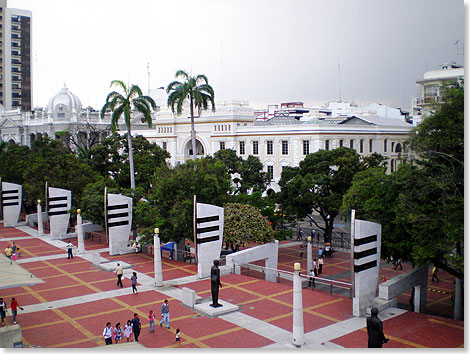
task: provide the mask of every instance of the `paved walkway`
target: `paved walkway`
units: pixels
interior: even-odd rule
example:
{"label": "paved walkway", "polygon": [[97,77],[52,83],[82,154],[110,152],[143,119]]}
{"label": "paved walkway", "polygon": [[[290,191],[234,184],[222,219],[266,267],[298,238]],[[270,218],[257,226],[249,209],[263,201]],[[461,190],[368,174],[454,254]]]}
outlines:
{"label": "paved walkway", "polygon": [[[123,323],[136,312],[141,317],[143,326],[140,344],[146,347],[231,348],[245,347],[292,348],[292,288],[291,284],[273,283],[247,276],[232,274],[223,276],[220,297],[239,306],[241,310],[214,318],[207,318],[181,304],[181,287],[185,286],[195,290],[198,298],[210,298],[210,283],[208,279],[199,280],[196,265],[163,259],[164,287],[154,287],[152,256],[141,254],[110,256],[106,246],[86,239],[86,249],[101,253],[103,261],[120,261],[132,264],[133,268],[123,270],[125,288],[116,288],[116,280],[113,273],[100,270],[92,264],[89,251],[70,260],[66,259],[65,242],[36,236],[36,230],[25,226],[6,229],[0,224],[0,248],[14,241],[22,247],[24,257],[13,266],[37,280],[19,284],[14,288],[7,288],[0,277],[0,295],[8,300],[14,295],[24,309],[17,317],[23,331],[24,343],[44,347],[94,347],[103,345],[102,328],[107,321]],[[368,338],[364,337],[365,319],[351,317],[351,299],[305,288],[303,292],[305,336],[305,348],[366,347]],[[381,312],[379,316],[383,321],[386,334],[391,340],[387,347],[458,347],[463,345],[463,322],[412,313],[399,308],[390,308]],[[147,312],[152,307],[157,314],[163,299],[170,299],[171,332],[157,326],[155,334],[148,334]],[[280,267],[290,267],[298,257],[297,244],[285,243],[281,245],[283,255],[280,259]],[[344,272],[347,267],[347,257],[342,257],[338,254],[336,265],[330,264],[324,270]],[[138,274],[138,294],[133,294],[128,280],[134,270]],[[405,316],[407,323],[419,327],[420,333],[411,333],[399,325]],[[173,344],[175,328],[181,328],[182,344]],[[423,339],[422,331],[433,331],[433,338]],[[11,272],[9,278],[16,279],[16,272]]]}

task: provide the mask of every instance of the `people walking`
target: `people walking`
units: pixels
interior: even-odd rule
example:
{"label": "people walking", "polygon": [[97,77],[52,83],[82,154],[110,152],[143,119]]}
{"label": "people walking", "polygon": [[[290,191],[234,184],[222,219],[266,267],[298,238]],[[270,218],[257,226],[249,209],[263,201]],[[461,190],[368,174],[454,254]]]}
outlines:
{"label": "people walking", "polygon": [[13,323],[16,324],[17,322],[16,323],[17,312],[18,308],[22,310],[23,310],[23,308],[19,306],[19,305],[15,298],[12,298],[11,303],[11,310],[13,319]]}
{"label": "people walking", "polygon": [[299,248],[300,258],[304,257],[303,256],[303,251],[304,247],[303,244],[300,244]]}
{"label": "people walking", "polygon": [[113,330],[113,336],[115,340],[115,344],[119,344],[121,342],[122,338],[122,329],[119,322],[118,322]]}
{"label": "people walking", "polygon": [[5,248],[4,252],[7,258],[9,258],[11,261],[11,256],[13,252],[12,253],[12,249],[10,245],[9,245]]}
{"label": "people walking", "polygon": [[324,261],[323,257],[320,257],[318,260],[318,274],[321,275],[322,273],[322,272]]}
{"label": "people walking", "polygon": [[105,344],[108,345],[112,344],[112,333],[111,322],[107,322],[105,327],[103,331],[103,336],[105,340]]}
{"label": "people walking", "polygon": [[141,328],[141,322],[139,318],[137,313],[134,313],[134,317],[131,322],[132,324],[132,328],[134,335],[134,339],[137,343],[138,342],[138,338],[140,334]]}
{"label": "people walking", "polygon": [[401,258],[398,258],[395,263],[394,266],[394,270],[398,270],[397,269],[399,265],[401,271],[402,269],[403,271],[402,262]]}
{"label": "people walking", "polygon": [[323,249],[320,247],[318,250],[318,258],[321,258],[323,253]]}
{"label": "people walking", "polygon": [[164,302],[161,307],[161,311],[162,319],[160,322],[160,326],[162,327],[162,325],[165,321],[166,325],[166,328],[169,329],[169,304],[167,299],[165,299]]}
{"label": "people walking", "polygon": [[67,260],[68,259],[72,258],[73,260],[73,253],[72,251],[74,246],[70,241],[66,246],[68,254]]}
{"label": "people walking", "polygon": [[127,342],[133,341],[133,336],[132,325],[131,320],[128,320],[125,326],[124,331],[124,337],[125,337]]}
{"label": "people walking", "polygon": [[16,253],[17,248],[16,243],[17,242],[13,242],[12,247],[11,245],[12,253]]}
{"label": "people walking", "polygon": [[133,293],[136,292],[137,292],[137,286],[136,288],[137,282],[137,273],[135,272],[133,272],[133,275],[131,277],[131,282]]}
{"label": "people walking", "polygon": [[149,319],[149,331],[151,332],[155,332],[155,316],[152,309],[151,311],[150,309],[148,317]]}
{"label": "people walking", "polygon": [[123,287],[122,279],[123,273],[123,269],[119,262],[118,264],[117,262],[117,266],[115,272],[117,276],[117,286]]}
{"label": "people walking", "polygon": [[310,269],[309,277],[308,278],[308,282],[309,280],[308,286],[315,286],[315,280],[314,276],[315,276],[313,269]]}
{"label": "people walking", "polygon": [[434,266],[432,270],[432,281],[433,283],[435,278],[437,281],[438,283],[439,281],[439,280],[437,276],[439,269],[438,271],[438,267]]}
{"label": "people walking", "polygon": [[180,329],[178,329],[177,328],[176,333],[175,343],[180,343]]}
{"label": "people walking", "polygon": [[312,265],[312,266],[314,273],[315,277],[319,276],[318,275],[318,268],[317,264],[316,259],[314,259]]}
{"label": "people walking", "polygon": [[6,316],[7,305],[6,304],[3,299],[4,298],[0,298],[0,316],[2,324],[3,327],[4,323],[4,320]]}

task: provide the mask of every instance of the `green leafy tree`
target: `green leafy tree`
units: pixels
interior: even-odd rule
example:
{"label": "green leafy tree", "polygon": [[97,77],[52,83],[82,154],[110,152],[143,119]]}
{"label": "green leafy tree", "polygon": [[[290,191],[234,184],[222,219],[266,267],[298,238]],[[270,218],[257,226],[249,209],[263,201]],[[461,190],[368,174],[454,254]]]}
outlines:
{"label": "green leafy tree", "polygon": [[84,187],[89,183],[95,182],[98,176],[88,165],[80,161],[75,155],[70,152],[58,141],[46,138],[42,138],[33,142],[28,163],[24,168],[23,173],[23,181],[25,205],[32,209],[36,204],[37,199],[45,200],[45,184],[47,180],[49,187],[64,188],[72,191],[72,204],[75,208],[81,205],[81,198]]}
{"label": "green leafy tree", "polygon": [[334,150],[321,150],[313,154],[309,154],[300,162],[299,167],[284,169],[279,183],[281,190],[278,194],[278,200],[284,212],[302,219],[309,215],[313,210],[321,216],[324,222],[324,226],[319,225],[314,219],[310,217],[317,227],[323,230],[325,234],[325,241],[330,241],[335,217],[339,214],[342,203],[343,196],[351,186],[353,177],[361,168],[360,156],[353,149],[342,147]]}
{"label": "green leafy tree", "polygon": [[0,149],[0,176],[3,182],[7,182],[14,183],[22,185],[24,181],[23,177],[23,173],[24,169],[28,164],[30,157],[31,151],[29,147],[17,144],[10,144],[2,142],[2,149]]}
{"label": "green leafy tree", "polygon": [[262,215],[258,209],[250,205],[237,203],[228,203],[224,205],[224,241],[229,244],[238,244],[261,243],[272,242],[274,239],[274,231],[269,223],[268,219]]}
{"label": "green leafy tree", "polygon": [[130,180],[131,190],[135,189],[134,164],[132,142],[131,125],[131,114],[133,110],[142,113],[144,121],[148,123],[149,129],[152,125],[151,109],[156,109],[156,105],[153,99],[149,96],[144,96],[138,85],[132,85],[129,89],[122,80],[113,80],[111,83],[111,87],[116,86],[122,90],[124,94],[114,91],[108,94],[106,101],[100,112],[102,119],[107,111],[111,111],[111,131],[115,133],[120,119],[123,116],[127,130],[127,134],[129,157]]}
{"label": "green leafy tree", "polygon": [[178,115],[182,114],[184,101],[188,99],[189,101],[191,124],[191,136],[192,144],[193,160],[196,160],[196,144],[194,122],[194,110],[197,109],[200,116],[201,110],[207,110],[210,102],[212,109],[215,113],[214,91],[212,87],[208,84],[208,80],[206,76],[201,74],[194,77],[190,76],[186,71],[178,70],[174,76],[178,79],[182,79],[184,82],[174,81],[168,85],[166,90],[169,95],[168,98],[168,106],[171,107],[173,113],[177,112]]}
{"label": "green leafy tree", "polygon": [[[193,196],[196,195],[198,202],[212,204],[220,206],[229,201],[230,183],[230,178],[223,163],[210,158],[202,158],[195,162],[191,160],[183,164],[170,169],[162,166],[157,170],[155,182],[151,193],[147,198],[151,206],[156,209],[158,215],[161,219],[160,224],[156,224],[160,229],[162,241],[176,241],[180,250],[184,249],[184,242],[185,238],[193,239]],[[197,168],[193,167],[197,163]]]}

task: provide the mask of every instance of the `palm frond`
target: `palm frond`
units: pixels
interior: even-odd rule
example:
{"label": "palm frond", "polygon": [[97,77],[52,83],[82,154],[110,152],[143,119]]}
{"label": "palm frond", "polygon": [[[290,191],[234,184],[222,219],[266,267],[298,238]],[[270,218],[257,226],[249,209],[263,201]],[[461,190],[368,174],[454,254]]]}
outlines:
{"label": "palm frond", "polygon": [[186,72],[188,71],[182,70],[178,70],[175,75],[176,79],[177,78],[181,77],[187,81],[189,81],[190,77],[188,73]]}
{"label": "palm frond", "polygon": [[125,94],[126,97],[128,93],[127,85],[126,87],[125,83],[121,80],[112,80],[110,86],[111,87],[116,86],[121,87]]}
{"label": "palm frond", "polygon": [[135,107],[137,111],[138,111],[144,115],[144,121],[147,122],[149,128],[153,127],[152,126],[152,121],[151,112],[149,108],[149,107],[145,101],[135,101],[134,104]]}
{"label": "palm frond", "polygon": [[125,106],[124,104],[115,108],[112,114],[111,119],[111,130],[114,134],[116,131],[116,127],[117,129],[119,119],[121,116],[123,112]]}
{"label": "palm frond", "polygon": [[128,99],[131,100],[135,98],[133,97],[140,97],[143,95],[142,92],[142,91],[138,85],[132,85],[130,89],[129,88]]}
{"label": "palm frond", "polygon": [[168,85],[166,90],[167,94],[170,93],[171,90],[177,90],[179,86],[180,86],[184,85],[180,82],[178,81],[174,81],[172,82]]}
{"label": "palm frond", "polygon": [[208,84],[208,80],[207,76],[203,74],[200,74],[195,77],[196,85],[198,85],[201,81],[205,83],[203,84]]}
{"label": "palm frond", "polygon": [[146,95],[139,97],[139,99],[141,99],[147,102],[152,108],[154,111],[157,107],[157,106],[153,98],[149,96],[144,96]]}

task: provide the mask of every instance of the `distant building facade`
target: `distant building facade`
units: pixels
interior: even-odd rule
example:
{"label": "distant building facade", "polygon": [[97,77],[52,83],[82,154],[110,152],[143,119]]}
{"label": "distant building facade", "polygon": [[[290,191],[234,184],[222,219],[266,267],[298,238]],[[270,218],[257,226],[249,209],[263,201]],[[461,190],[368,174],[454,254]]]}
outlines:
{"label": "distant building facade", "polygon": [[458,82],[463,85],[464,83],[464,66],[452,63],[450,64],[444,64],[440,65],[440,69],[425,72],[422,79],[416,81],[417,85],[417,94],[415,100],[415,106],[425,119],[431,112],[432,114],[435,105],[443,102],[442,87],[449,83]]}
{"label": "distant building facade", "polygon": [[[251,155],[259,157],[271,179],[271,188],[277,192],[282,169],[286,166],[298,166],[307,154],[322,150],[331,150],[342,146],[353,148],[362,156],[376,152],[388,158],[388,172],[394,171],[404,158],[404,144],[408,137],[408,133],[413,126],[402,119],[381,117],[376,115],[363,116],[355,115],[324,119],[313,118],[305,123],[286,115],[279,115],[264,121],[257,120],[253,109],[249,107],[247,101],[226,101],[218,105],[215,113],[208,111],[202,113],[195,121],[197,157],[212,155],[220,149],[234,149],[238,156],[245,158]],[[168,110],[163,110],[155,113],[155,129],[143,131],[134,130],[134,134],[142,135],[169,152],[171,156],[169,162],[173,165],[187,161],[192,155],[192,150],[189,113],[185,111],[179,117]]]}
{"label": "distant building facade", "polygon": [[[30,146],[33,141],[41,137],[60,138],[70,149],[77,150],[79,146],[86,150],[110,134],[111,122],[109,112],[101,119],[100,112],[90,107],[83,108],[79,98],[64,86],[59,92],[50,99],[46,107],[24,112],[19,109],[13,110],[7,110],[0,105],[0,141]],[[131,117],[131,129],[148,130],[147,124],[142,122],[141,115],[137,114]],[[120,129],[126,129],[122,120],[120,125]]]}
{"label": "distant building facade", "polygon": [[31,68],[32,48],[32,15],[30,11],[10,8],[7,7],[7,0],[0,0],[0,39],[1,43],[0,50],[0,103],[8,110],[20,108],[23,111],[30,111],[32,104],[32,72]]}

